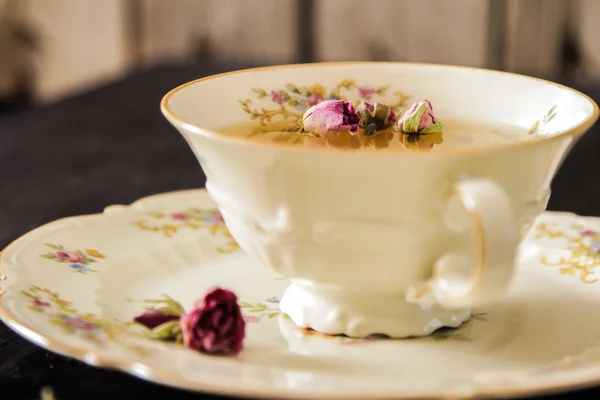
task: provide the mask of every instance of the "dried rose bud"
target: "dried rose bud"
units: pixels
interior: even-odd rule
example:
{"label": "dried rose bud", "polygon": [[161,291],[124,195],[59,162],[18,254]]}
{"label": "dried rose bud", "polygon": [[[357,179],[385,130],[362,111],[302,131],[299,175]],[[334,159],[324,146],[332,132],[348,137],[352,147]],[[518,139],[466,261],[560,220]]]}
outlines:
{"label": "dried rose bud", "polygon": [[344,132],[348,132],[352,134],[358,134],[360,119],[352,104],[343,100],[327,100],[311,107],[303,115],[301,132],[323,137],[335,135]]}
{"label": "dried rose bud", "polygon": [[207,294],[202,300],[198,302],[192,310],[182,316],[180,324],[184,343],[186,347],[193,350],[209,352],[228,351],[237,355],[243,348],[243,342],[245,335],[245,322],[235,294],[228,290],[217,288]]}
{"label": "dried rose bud", "polygon": [[145,312],[134,319],[135,322],[139,324],[144,326],[149,329],[153,329],[165,323],[176,320],[179,320],[180,316],[173,315],[159,311],[159,310],[152,309]]}
{"label": "dried rose bud", "polygon": [[443,129],[443,125],[441,122],[437,121],[434,115],[431,103],[427,100],[423,100],[415,103],[411,106],[397,122],[397,126],[402,133],[412,133],[427,134],[441,132]]}
{"label": "dried rose bud", "polygon": [[387,129],[393,125],[397,118],[395,113],[392,108],[382,103],[378,103],[370,104],[366,102],[361,102],[357,108],[357,112],[361,120],[360,127],[364,129],[364,134],[367,136],[372,136],[375,132]]}

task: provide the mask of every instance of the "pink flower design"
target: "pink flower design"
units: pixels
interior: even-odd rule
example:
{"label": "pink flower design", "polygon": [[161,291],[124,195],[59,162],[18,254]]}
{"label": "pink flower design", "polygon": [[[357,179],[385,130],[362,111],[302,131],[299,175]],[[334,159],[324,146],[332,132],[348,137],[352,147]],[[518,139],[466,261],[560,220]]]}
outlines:
{"label": "pink flower design", "polygon": [[324,137],[337,135],[343,132],[348,132],[354,135],[358,133],[360,118],[353,107],[352,103],[341,100],[327,100],[309,108],[304,114],[303,119],[303,131]]}
{"label": "pink flower design", "polygon": [[171,214],[171,218],[177,220],[185,221],[189,219],[189,217],[187,213],[183,212],[175,212]]}
{"label": "pink flower design", "polygon": [[324,99],[322,95],[312,95],[307,98],[307,105],[309,106],[313,106],[322,102]]}
{"label": "pink flower design", "polygon": [[272,102],[273,101],[281,105],[285,100],[285,93],[281,90],[277,90],[279,91],[271,91],[272,98]]}
{"label": "pink flower design", "polygon": [[252,315],[247,315],[243,317],[245,322],[248,323],[256,323],[260,322],[260,318],[256,316]]}
{"label": "pink flower design", "polygon": [[207,214],[203,215],[202,218],[203,222],[209,224],[216,225],[225,223],[222,214],[219,212],[215,212],[217,213]]}
{"label": "pink flower design", "polygon": [[79,318],[69,318],[67,317],[64,319],[67,324],[68,325],[74,328],[84,330],[92,330],[97,329],[97,326],[81,319]]}
{"label": "pink flower design", "polygon": [[360,87],[359,89],[358,87],[359,95],[360,97],[368,101],[371,100],[372,96],[376,93],[376,90],[372,88],[368,87]]}
{"label": "pink flower design", "polygon": [[207,294],[201,301],[197,302],[193,309],[181,317],[180,324],[184,343],[187,348],[200,351],[213,352],[226,350],[237,355],[243,348],[243,343],[245,336],[245,328],[246,324],[239,305],[237,296],[231,291],[225,289],[217,288]]}
{"label": "pink flower design", "polygon": [[47,308],[51,306],[51,304],[47,302],[36,299],[32,300],[33,305],[37,307],[42,307]]}
{"label": "pink flower design", "polygon": [[75,252],[66,250],[59,250],[55,253],[57,258],[64,262],[77,263],[84,261],[84,257],[80,255]]}
{"label": "pink flower design", "polygon": [[585,230],[581,232],[580,231],[580,236],[583,237],[593,237],[599,234],[596,231],[592,230]]}

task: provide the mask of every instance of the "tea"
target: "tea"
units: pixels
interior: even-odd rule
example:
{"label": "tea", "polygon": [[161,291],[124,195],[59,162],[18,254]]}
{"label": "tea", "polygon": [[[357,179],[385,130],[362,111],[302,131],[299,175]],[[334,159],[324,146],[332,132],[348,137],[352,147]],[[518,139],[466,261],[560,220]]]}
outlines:
{"label": "tea", "polygon": [[426,135],[411,135],[398,132],[392,128],[377,132],[370,136],[364,135],[362,129],[355,135],[345,132],[328,139],[300,134],[294,124],[287,121],[273,122],[267,125],[258,125],[254,123],[247,123],[231,126],[217,132],[227,136],[243,137],[249,140],[266,143],[273,143],[290,146],[302,146],[310,148],[321,148],[344,149],[364,152],[366,151],[404,152],[414,150],[429,150],[433,148],[443,148],[493,145],[531,138],[526,128],[508,124],[494,124],[471,121],[457,120],[444,120],[444,128],[442,133]]}

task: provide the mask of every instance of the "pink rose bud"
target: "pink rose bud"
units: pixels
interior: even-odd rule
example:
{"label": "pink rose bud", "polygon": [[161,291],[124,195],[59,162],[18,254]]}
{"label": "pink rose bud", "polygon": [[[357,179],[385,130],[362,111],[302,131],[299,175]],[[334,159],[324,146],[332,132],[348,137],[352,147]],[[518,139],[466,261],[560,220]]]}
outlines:
{"label": "pink rose bud", "polygon": [[303,128],[300,131],[318,136],[325,137],[336,135],[343,132],[348,132],[352,134],[358,134],[360,119],[352,104],[343,100],[327,100],[309,108],[304,114],[302,121]]}
{"label": "pink rose bud", "polygon": [[74,263],[78,263],[83,261],[84,257],[79,254],[75,252],[71,251],[64,250],[60,250],[56,252],[56,257],[63,261]]}
{"label": "pink rose bud", "polygon": [[375,132],[387,129],[393,125],[397,118],[396,114],[392,108],[382,103],[378,103],[370,104],[366,102],[361,102],[357,108],[357,112],[361,120],[360,127],[364,129],[364,135],[369,136],[373,135]]}
{"label": "pink rose bud", "polygon": [[228,351],[237,355],[243,348],[243,341],[245,337],[245,322],[235,294],[227,289],[216,288],[205,296],[203,300],[199,301],[192,310],[182,316],[180,323],[184,343],[186,347],[193,350],[209,352]]}
{"label": "pink rose bud", "polygon": [[427,134],[440,132],[443,130],[443,126],[441,122],[437,121],[434,115],[431,103],[427,100],[423,100],[413,104],[397,122],[397,126],[402,133],[412,133]]}

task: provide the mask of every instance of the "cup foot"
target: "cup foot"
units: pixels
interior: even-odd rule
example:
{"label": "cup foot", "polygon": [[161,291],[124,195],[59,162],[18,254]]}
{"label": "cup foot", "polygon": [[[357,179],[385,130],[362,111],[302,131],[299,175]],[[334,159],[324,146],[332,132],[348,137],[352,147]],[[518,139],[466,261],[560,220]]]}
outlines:
{"label": "cup foot", "polygon": [[289,316],[296,325],[303,328],[310,328],[321,333],[333,335],[343,334],[352,337],[364,337],[377,334],[385,335],[394,338],[401,338],[427,336],[442,327],[457,327],[470,318],[471,314],[470,309],[457,309],[449,310],[436,306],[422,306],[408,303],[402,295],[381,294],[349,292],[336,288],[295,281],[286,290],[280,302],[280,310]]}

